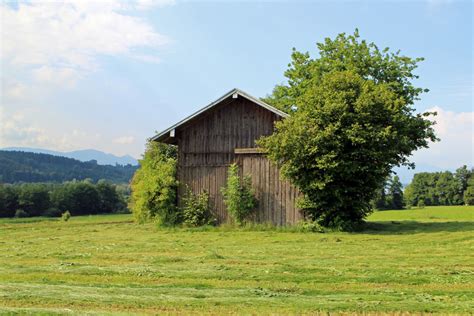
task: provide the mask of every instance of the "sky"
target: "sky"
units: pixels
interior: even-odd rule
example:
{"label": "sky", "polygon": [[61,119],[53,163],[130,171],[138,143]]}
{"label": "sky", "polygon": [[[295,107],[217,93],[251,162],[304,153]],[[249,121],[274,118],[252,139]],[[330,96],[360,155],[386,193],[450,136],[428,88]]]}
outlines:
{"label": "sky", "polygon": [[183,1],[176,0],[86,1],[4,1],[0,3],[1,21],[1,60],[0,147],[17,146],[35,147],[63,151],[92,148],[119,155],[129,154],[137,158],[143,153],[146,139],[213,101],[233,88],[239,88],[259,98],[270,93],[274,85],[285,82],[284,72],[288,65],[292,47],[317,57],[316,43],[343,32],[352,33],[357,27],[362,38],[412,57],[425,57],[416,72],[420,77],[414,84],[431,90],[414,106],[418,112],[433,110],[438,111],[436,132],[441,141],[414,153],[412,160],[419,165],[427,165],[442,169],[453,169],[464,164],[473,165],[474,131],[473,95],[473,6],[471,1]]}

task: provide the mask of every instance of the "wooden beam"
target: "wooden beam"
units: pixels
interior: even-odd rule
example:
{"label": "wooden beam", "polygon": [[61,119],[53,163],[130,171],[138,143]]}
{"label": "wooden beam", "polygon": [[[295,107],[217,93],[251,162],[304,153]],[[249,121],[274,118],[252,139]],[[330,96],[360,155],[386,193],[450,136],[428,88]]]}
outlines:
{"label": "wooden beam", "polygon": [[265,152],[265,150],[260,148],[235,148],[234,151],[235,154],[264,154]]}

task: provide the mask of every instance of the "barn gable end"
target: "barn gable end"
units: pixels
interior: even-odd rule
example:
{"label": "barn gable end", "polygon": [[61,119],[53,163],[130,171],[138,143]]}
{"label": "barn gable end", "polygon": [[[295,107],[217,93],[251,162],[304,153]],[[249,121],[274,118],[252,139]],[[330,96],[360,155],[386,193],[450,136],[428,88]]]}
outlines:
{"label": "barn gable end", "polygon": [[293,222],[300,219],[299,213],[294,206],[294,200],[297,194],[296,190],[286,181],[280,180],[278,169],[262,155],[248,148],[256,148],[256,142],[260,137],[272,134],[275,122],[288,115],[239,90],[234,89],[206,107],[155,136],[151,140],[178,145],[178,169],[177,176],[180,184],[178,192],[178,204],[180,205],[188,187],[196,194],[205,191],[209,192],[211,206],[220,223],[228,221],[228,216],[220,189],[225,185],[228,167],[231,163],[236,162],[240,165],[242,171],[251,175],[253,184],[259,205],[255,220],[259,222],[272,222],[279,225]]}

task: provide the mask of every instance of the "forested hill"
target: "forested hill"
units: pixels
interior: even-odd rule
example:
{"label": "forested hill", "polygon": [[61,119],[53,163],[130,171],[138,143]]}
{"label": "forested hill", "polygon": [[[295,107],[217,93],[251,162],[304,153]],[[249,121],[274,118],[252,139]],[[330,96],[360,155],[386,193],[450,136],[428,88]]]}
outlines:
{"label": "forested hill", "polygon": [[80,180],[89,178],[96,182],[101,179],[105,179],[115,183],[128,183],[138,166],[127,165],[123,166],[119,165],[114,166],[110,165],[98,165],[96,161],[82,162],[74,159],[46,154],[35,153],[16,151],[4,151],[0,150],[0,183],[35,182],[62,182],[75,179]]}

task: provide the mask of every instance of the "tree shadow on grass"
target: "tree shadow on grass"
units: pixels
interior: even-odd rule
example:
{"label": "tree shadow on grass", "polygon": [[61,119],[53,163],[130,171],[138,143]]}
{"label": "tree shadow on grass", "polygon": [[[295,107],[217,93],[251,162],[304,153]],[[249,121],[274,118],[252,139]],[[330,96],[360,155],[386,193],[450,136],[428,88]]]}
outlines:
{"label": "tree shadow on grass", "polygon": [[440,222],[428,222],[406,221],[385,221],[381,222],[367,222],[359,233],[372,234],[385,234],[389,235],[396,234],[408,234],[427,233],[450,232],[474,232],[474,222],[464,221]]}

